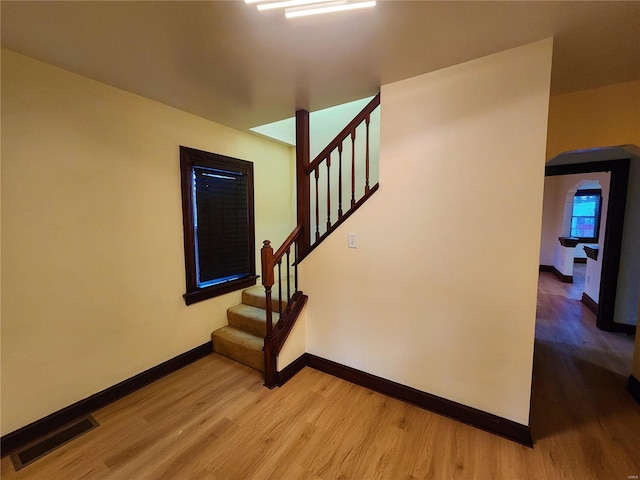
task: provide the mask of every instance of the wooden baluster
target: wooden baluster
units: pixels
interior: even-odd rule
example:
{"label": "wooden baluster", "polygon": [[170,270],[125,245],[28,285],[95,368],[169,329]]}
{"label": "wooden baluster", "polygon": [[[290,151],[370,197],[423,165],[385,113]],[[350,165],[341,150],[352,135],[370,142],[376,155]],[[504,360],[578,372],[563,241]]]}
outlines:
{"label": "wooden baluster", "polygon": [[277,266],[278,264],[278,311],[281,315],[282,311],[281,307],[282,301],[282,291],[281,270],[281,266],[282,260],[279,260]]}
{"label": "wooden baluster", "polygon": [[315,176],[315,188],[316,196],[315,194],[316,206],[316,242],[319,241],[320,234],[319,233],[319,197],[318,193],[319,187],[318,188],[319,171],[318,167],[314,170]]}
{"label": "wooden baluster", "polygon": [[370,114],[367,114],[365,119],[366,127],[366,166],[365,189],[365,194],[368,194],[370,189],[369,184],[369,163],[370,159],[369,150],[369,132],[370,118]]}
{"label": "wooden baluster", "polygon": [[351,185],[351,208],[356,204],[355,197],[355,143],[356,133],[355,129],[351,131],[352,149],[352,154]]}
{"label": "wooden baluster", "polygon": [[331,154],[329,153],[326,158],[327,168],[327,232],[331,229],[330,213],[331,209],[330,198],[330,174],[331,158]]}
{"label": "wooden baluster", "polygon": [[269,388],[274,388],[277,382],[276,359],[273,353],[273,332],[272,313],[271,290],[274,283],[274,260],[273,249],[270,244],[270,241],[265,240],[261,252],[262,276],[262,283],[265,288],[266,312],[266,333],[264,341],[265,384]]}
{"label": "wooden baluster", "polygon": [[298,272],[297,268],[299,255],[298,241],[296,239],[295,243],[294,258],[294,285],[295,291],[294,293],[298,291]]}
{"label": "wooden baluster", "polygon": [[342,207],[342,155],[343,145],[341,141],[338,147],[339,159],[339,176],[338,183],[339,181],[338,196],[338,219],[342,219],[341,218],[343,214]]}
{"label": "wooden baluster", "polygon": [[287,270],[287,305],[291,297],[290,284],[290,247],[289,247],[286,252]]}

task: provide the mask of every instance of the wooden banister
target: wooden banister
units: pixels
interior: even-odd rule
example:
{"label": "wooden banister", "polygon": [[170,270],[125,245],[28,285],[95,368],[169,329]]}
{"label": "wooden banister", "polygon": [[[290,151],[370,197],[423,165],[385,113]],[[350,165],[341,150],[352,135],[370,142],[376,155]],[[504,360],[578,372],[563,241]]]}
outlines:
{"label": "wooden banister", "polygon": [[313,161],[306,165],[306,174],[309,175],[332,151],[337,149],[342,142],[344,140],[352,134],[360,124],[364,122],[369,115],[380,105],[380,92],[353,118],[353,119],[347,126],[343,128],[341,132],[337,134],[335,138],[317,155]]}
{"label": "wooden banister", "polygon": [[[305,207],[305,215],[314,216],[313,220],[309,219],[309,228],[303,231],[301,239],[310,239],[310,243],[300,250],[299,261],[303,259],[350,215],[378,190],[378,184],[371,185],[371,132],[372,114],[380,106],[380,96],[378,92],[368,103],[310,163],[298,161],[298,168],[304,168],[306,183],[305,187],[310,189],[303,199],[299,199],[299,211]],[[343,155],[345,148],[352,150],[345,157],[343,163]],[[301,125],[304,133],[308,132],[308,125]],[[361,136],[363,140],[356,143],[356,138]],[[343,196],[343,186],[346,190]],[[333,173],[337,167],[337,174]],[[342,178],[345,173],[346,179]]]}
{"label": "wooden banister", "polygon": [[284,255],[289,248],[299,236],[302,230],[302,226],[298,224],[284,242],[282,246],[279,248],[273,256],[274,258],[274,262],[278,262]]}
{"label": "wooden banister", "polygon": [[[274,253],[269,240],[265,240],[261,249],[262,283],[265,289],[266,333],[264,341],[265,386],[272,388],[278,384],[276,359],[300,312],[306,301],[307,297],[298,290],[297,271],[298,245],[303,229],[302,225],[297,225],[279,249]],[[273,312],[272,289],[276,281],[278,285],[277,294],[279,318],[277,325],[273,326]],[[282,261],[286,261],[286,291],[283,287],[282,267]],[[294,291],[291,290],[291,272],[292,268],[294,277]],[[285,301],[287,305],[283,311],[282,307]],[[275,273],[276,267],[278,272],[277,279]],[[291,253],[293,248],[293,263]],[[287,293],[283,297],[283,290]]]}
{"label": "wooden banister", "polygon": [[[378,185],[369,186],[370,166],[369,130],[372,112],[381,104],[379,92],[311,163],[309,159],[309,113],[303,109],[296,112],[296,179],[297,201],[297,225],[275,252],[269,240],[265,240],[261,251],[262,267],[262,283],[265,289],[266,331],[264,342],[265,386],[272,388],[278,384],[277,357],[307,299],[303,292],[298,290],[298,264],[325,238],[377,191]],[[364,170],[364,190],[363,195],[356,194],[356,158],[355,151],[356,129],[364,123],[366,131]],[[343,142],[351,140],[351,188],[350,205],[343,204]],[[319,178],[321,165],[324,161],[326,168],[326,230],[320,234]],[[311,184],[315,185],[315,230],[311,226]],[[337,206],[337,218],[331,222],[331,192],[336,188],[338,199],[332,203]],[[272,295],[277,295],[279,319],[276,325],[273,324],[273,310]],[[338,168],[337,185],[332,185],[332,152],[337,151],[333,158],[334,168]],[[292,269],[294,282],[293,291],[291,287]],[[277,281],[278,285],[274,294],[272,290]],[[316,241],[311,243],[312,233]],[[346,204],[350,199],[344,198]]]}

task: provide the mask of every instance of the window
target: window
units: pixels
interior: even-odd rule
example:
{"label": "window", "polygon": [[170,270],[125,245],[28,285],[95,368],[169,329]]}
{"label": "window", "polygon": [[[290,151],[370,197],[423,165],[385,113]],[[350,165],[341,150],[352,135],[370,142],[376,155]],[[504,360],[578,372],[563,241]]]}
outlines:
{"label": "window", "polygon": [[180,155],[184,237],[186,285],[185,301],[187,305],[256,284],[253,196],[253,164],[250,162],[180,146]]}
{"label": "window", "polygon": [[601,190],[597,189],[592,189],[588,190],[578,190],[575,195],[573,201],[570,233],[572,237],[576,237],[583,241],[588,241],[597,242],[599,234],[601,202]]}

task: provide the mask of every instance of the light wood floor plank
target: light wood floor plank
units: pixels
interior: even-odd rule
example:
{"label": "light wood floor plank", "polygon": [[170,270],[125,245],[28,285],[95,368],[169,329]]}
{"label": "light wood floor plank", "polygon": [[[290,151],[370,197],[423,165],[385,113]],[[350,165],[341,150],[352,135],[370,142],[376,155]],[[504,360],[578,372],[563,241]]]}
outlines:
{"label": "light wood floor plank", "polygon": [[[633,337],[599,331],[595,326],[595,316],[579,302],[580,285],[561,284],[551,273],[540,273],[531,420],[531,428],[536,444],[532,449],[379,394],[306,367],[284,387],[270,391],[262,387],[263,379],[259,373],[214,353],[94,413],[100,426],[16,473],[8,457],[1,459],[1,479],[66,480],[86,479],[179,480],[310,480],[525,479],[624,479],[640,474],[640,407],[625,389],[633,348]],[[573,277],[580,281],[580,271]]]}

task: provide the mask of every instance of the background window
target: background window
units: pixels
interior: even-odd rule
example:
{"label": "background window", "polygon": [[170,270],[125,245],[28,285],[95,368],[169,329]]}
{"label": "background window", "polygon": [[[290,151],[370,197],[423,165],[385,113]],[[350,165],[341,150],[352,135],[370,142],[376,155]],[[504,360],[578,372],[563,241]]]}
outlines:
{"label": "background window", "polygon": [[598,242],[600,220],[601,194],[601,190],[578,190],[575,195],[573,201],[571,223],[571,236],[586,241]]}
{"label": "background window", "polygon": [[253,197],[253,164],[246,161],[180,146],[185,258],[186,285],[185,302],[189,304],[256,284],[255,265],[255,247]]}

